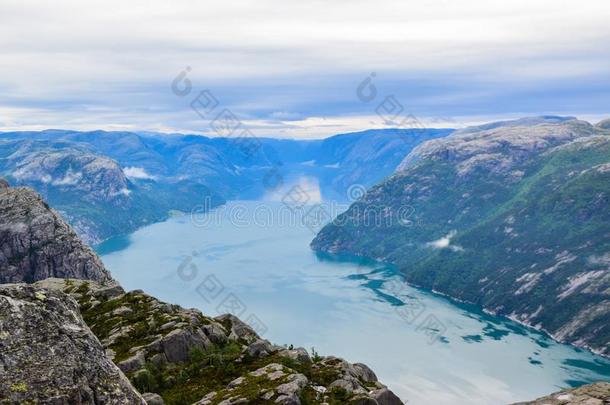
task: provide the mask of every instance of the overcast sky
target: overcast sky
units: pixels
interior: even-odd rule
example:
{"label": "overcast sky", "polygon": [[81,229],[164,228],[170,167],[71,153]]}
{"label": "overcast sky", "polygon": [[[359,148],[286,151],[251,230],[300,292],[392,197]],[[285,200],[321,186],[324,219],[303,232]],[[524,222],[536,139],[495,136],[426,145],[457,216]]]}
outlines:
{"label": "overcast sky", "polygon": [[[540,114],[570,114],[594,121],[610,114],[610,2],[606,0],[501,0],[422,0],[226,1],[46,1],[0,0],[0,130],[57,128],[76,129],[120,129],[215,134],[208,120],[226,108],[247,128],[259,135],[290,137],[319,137],[347,131],[392,125],[378,116],[379,104],[393,95],[403,108],[401,114],[413,114],[426,126],[458,126],[494,119]],[[219,103],[204,119],[190,108],[191,100],[207,88]],[[181,97],[172,92],[172,80],[187,68],[192,91]],[[377,96],[371,100],[357,96],[357,87],[372,73]]]}

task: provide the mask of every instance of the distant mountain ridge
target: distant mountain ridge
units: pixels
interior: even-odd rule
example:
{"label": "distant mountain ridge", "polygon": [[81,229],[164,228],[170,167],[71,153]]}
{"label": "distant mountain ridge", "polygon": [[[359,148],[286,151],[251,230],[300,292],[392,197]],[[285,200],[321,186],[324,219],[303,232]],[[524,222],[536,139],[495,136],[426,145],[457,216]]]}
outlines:
{"label": "distant mountain ridge", "polygon": [[[332,177],[353,176],[352,171],[368,165],[367,178],[356,177],[368,186],[390,174],[413,147],[426,140],[446,136],[451,133],[453,129],[381,129],[336,135],[322,140],[302,140],[267,138],[252,138],[250,150],[246,151],[240,149],[242,140],[235,138],[209,138],[204,136],[175,134],[169,135],[98,131],[83,132],[64,130],[9,132],[0,133],[0,139],[45,141],[57,144],[67,143],[113,159],[123,167],[139,168],[150,177],[168,180],[185,177],[205,185],[225,198],[241,198],[245,195],[257,197],[264,193],[261,186],[264,169],[278,165],[282,174],[287,176],[294,172],[309,173],[308,162],[315,166],[325,174]],[[340,184],[352,185],[348,180],[341,180]]]}
{"label": "distant mountain ridge", "polygon": [[[428,141],[415,148],[402,162],[394,175],[372,188],[333,223],[323,228],[311,244],[315,250],[333,253],[350,253],[388,261],[399,265],[408,282],[466,301],[478,304],[490,311],[547,331],[558,340],[589,348],[604,355],[610,355],[610,192],[610,130],[572,118],[541,117],[475,127],[457,131],[443,139]],[[395,212],[407,205],[414,211],[407,226],[396,222],[389,225],[366,222],[366,216],[375,211]]]}
{"label": "distant mountain ridge", "polygon": [[0,172],[4,174],[12,184],[32,187],[44,196],[57,211],[61,212],[87,242],[95,243],[111,236],[131,232],[141,226],[165,219],[170,209],[188,210],[198,201],[209,199],[209,208],[224,202],[222,198],[212,193],[204,185],[176,180],[170,183],[156,182],[149,179],[130,178],[125,170],[114,160],[91,150],[82,144],[64,140],[19,139],[0,139]]}
{"label": "distant mountain ridge", "polygon": [[0,175],[7,177],[12,184],[30,186],[42,194],[54,208],[61,212],[87,242],[96,243],[115,235],[129,233],[141,226],[166,219],[170,210],[189,212],[196,207],[213,208],[228,199],[254,199],[262,197],[276,184],[289,183],[294,177],[307,176],[318,179],[326,197],[347,200],[346,191],[353,183],[369,187],[391,173],[412,148],[425,140],[445,136],[453,130],[408,130],[395,129],[391,130],[372,130],[359,133],[339,135],[322,140],[309,141],[263,138],[250,140],[247,151],[237,138],[210,138],[192,135],[166,135],[125,132],[49,130],[0,133]]}

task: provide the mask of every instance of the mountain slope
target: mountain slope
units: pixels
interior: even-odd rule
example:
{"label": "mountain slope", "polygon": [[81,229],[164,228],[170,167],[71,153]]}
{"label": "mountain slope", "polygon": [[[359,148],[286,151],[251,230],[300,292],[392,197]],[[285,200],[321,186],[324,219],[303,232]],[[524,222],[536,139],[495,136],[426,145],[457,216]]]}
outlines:
{"label": "mountain slope", "polygon": [[[404,160],[396,174],[371,190],[333,223],[324,228],[312,242],[313,249],[334,253],[353,253],[394,262],[402,269],[407,281],[467,301],[476,303],[491,311],[548,331],[559,340],[591,348],[603,354],[610,354],[610,192],[610,132],[578,120],[545,117],[496,124],[459,131],[445,139],[430,141],[417,148]],[[411,215],[405,224],[398,218],[392,221],[371,221],[370,216],[381,212],[391,218],[408,205]]]}
{"label": "mountain slope", "polygon": [[355,184],[369,187],[375,184],[392,173],[408,153],[418,145],[428,140],[445,137],[454,131],[450,129],[386,129],[384,130],[369,130],[361,132],[338,135],[325,139],[318,145],[314,157],[316,164],[326,169],[325,181],[331,188],[344,195],[349,188]]}
{"label": "mountain slope", "polygon": [[213,194],[204,185],[178,180],[166,183],[156,181],[152,178],[128,178],[129,171],[125,172],[117,162],[105,156],[94,153],[70,141],[28,140],[0,140],[0,173],[4,173],[12,184],[25,185],[33,188],[43,195],[45,199],[71,223],[77,231],[87,242],[95,243],[112,236],[131,232],[144,225],[166,219],[170,210],[181,210],[190,211],[194,205],[209,199],[208,207],[214,207],[224,201]]}

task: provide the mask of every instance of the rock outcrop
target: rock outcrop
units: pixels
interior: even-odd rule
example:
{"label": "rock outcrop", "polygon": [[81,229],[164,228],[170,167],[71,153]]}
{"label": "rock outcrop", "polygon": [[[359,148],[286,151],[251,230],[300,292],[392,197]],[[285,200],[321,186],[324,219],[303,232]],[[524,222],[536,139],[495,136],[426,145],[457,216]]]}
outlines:
{"label": "rock outcrop", "polygon": [[142,398],[119,369],[107,358],[103,347],[84,322],[79,312],[78,304],[69,296],[59,291],[21,284],[0,285],[0,402],[7,403],[86,404],[146,404]]}
{"label": "rock outcrop", "polygon": [[606,405],[610,404],[610,383],[603,382],[586,385],[574,389],[564,390],[536,400],[527,402],[522,402],[513,405]]}
{"label": "rock outcrop", "polygon": [[109,356],[145,396],[159,402],[159,396],[169,403],[227,404],[263,403],[296,404],[348,403],[378,405],[402,405],[400,399],[379,382],[373,371],[363,364],[353,364],[335,357],[311,356],[305,349],[277,346],[263,339],[249,326],[233,315],[223,315],[215,318],[207,317],[199,311],[165,303],[140,291],[125,292],[119,287],[103,287],[92,281],[49,279],[35,283],[35,287],[62,291],[71,295],[79,303],[84,319],[100,340]]}
{"label": "rock outcrop", "polygon": [[[294,405],[301,404],[301,398],[306,399],[307,403],[327,403],[331,400],[353,404],[380,405],[400,405],[404,403],[389,390],[379,383],[372,372],[363,375],[360,367],[333,357],[326,357],[308,365],[309,377],[283,364],[277,363],[270,363],[233,380],[223,389],[211,392],[196,404],[199,405],[210,405],[219,403],[230,404],[250,403],[252,401]],[[324,378],[336,379],[329,384],[324,382]]]}
{"label": "rock outcrop", "polygon": [[83,243],[70,226],[44,202],[40,195],[28,188],[9,188],[0,188],[0,283],[15,283],[24,282],[29,283],[51,277],[85,279],[98,281],[102,283],[113,283],[111,276],[105,269],[100,260],[90,247]]}

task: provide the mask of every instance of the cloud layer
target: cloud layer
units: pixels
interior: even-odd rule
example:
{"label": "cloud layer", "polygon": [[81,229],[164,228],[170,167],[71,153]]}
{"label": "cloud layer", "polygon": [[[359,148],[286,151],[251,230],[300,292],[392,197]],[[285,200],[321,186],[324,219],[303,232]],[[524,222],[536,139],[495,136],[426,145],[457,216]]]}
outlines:
{"label": "cloud layer", "polygon": [[366,123],[375,117],[374,106],[356,99],[355,88],[373,71],[380,94],[396,96],[408,111],[431,122],[476,121],[478,117],[549,113],[605,115],[610,104],[610,24],[610,4],[604,0],[581,2],[555,1],[462,1],[434,0],[429,2],[377,0],[288,2],[273,0],[218,2],[182,1],[25,1],[7,0],[0,3],[0,129],[63,127],[79,129],[104,128],[195,132],[213,134],[208,124],[190,110],[188,101],[171,93],[170,82],[188,66],[189,78],[196,89],[210,89],[221,103],[262,136],[317,136],[370,126],[383,126],[383,122]]}

